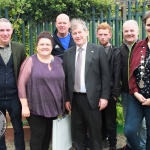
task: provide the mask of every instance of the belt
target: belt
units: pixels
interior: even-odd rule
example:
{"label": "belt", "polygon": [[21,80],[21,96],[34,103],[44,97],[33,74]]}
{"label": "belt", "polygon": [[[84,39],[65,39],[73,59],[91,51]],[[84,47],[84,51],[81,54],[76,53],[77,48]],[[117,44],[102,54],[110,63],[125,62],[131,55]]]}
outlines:
{"label": "belt", "polygon": [[77,92],[72,92],[75,94],[82,94],[82,95],[87,93]]}

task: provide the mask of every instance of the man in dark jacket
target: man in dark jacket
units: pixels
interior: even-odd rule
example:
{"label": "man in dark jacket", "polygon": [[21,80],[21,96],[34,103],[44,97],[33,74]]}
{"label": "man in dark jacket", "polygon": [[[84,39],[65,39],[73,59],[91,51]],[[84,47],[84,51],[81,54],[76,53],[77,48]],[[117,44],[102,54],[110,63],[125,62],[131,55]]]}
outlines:
{"label": "man in dark jacket", "polygon": [[[11,36],[13,31],[11,23],[6,19],[1,17],[0,22],[0,112],[1,110],[6,117],[6,109],[9,114],[14,131],[14,137],[15,149],[18,150],[25,150],[24,136],[22,124],[21,118],[22,120],[21,113],[21,104],[18,95],[17,83],[20,67],[25,58],[26,57],[25,52],[23,45],[16,42],[11,41]],[[3,136],[0,140],[0,150],[6,150],[5,136]]]}
{"label": "man in dark jacket", "polygon": [[58,57],[63,58],[64,51],[71,47],[75,45],[75,44],[69,31],[70,25],[70,23],[69,16],[65,14],[61,14],[57,16],[56,21],[56,28],[57,28],[54,33],[53,36],[53,47],[52,54],[55,56],[60,56]]}
{"label": "man in dark jacket", "polygon": [[110,88],[111,90],[110,95],[110,99],[108,100],[108,104],[106,108],[103,110],[102,111],[102,124],[103,140],[107,140],[106,139],[108,135],[109,146],[109,150],[116,150],[117,139],[116,136],[117,136],[116,131],[116,102],[117,98],[120,94],[121,88],[120,82],[121,76],[121,59],[120,50],[114,46],[112,46],[110,42],[109,42],[112,36],[111,28],[109,24],[105,23],[102,23],[98,26],[97,31],[97,37],[100,44],[104,46],[105,53],[107,54],[108,62],[109,60],[109,65],[111,81]]}
{"label": "man in dark jacket", "polygon": [[[121,52],[121,56],[122,66],[121,73],[122,89],[121,93],[122,97],[122,102],[124,118],[126,118],[126,115],[128,106],[128,102],[130,99],[129,89],[128,82],[129,71],[128,66],[129,68],[130,57],[133,49],[138,40],[139,29],[138,26],[137,22],[134,20],[127,20],[123,25],[123,36],[124,40],[122,44],[119,48]],[[145,146],[146,140],[146,128],[145,119],[143,119],[139,133],[140,137],[140,142],[141,150],[145,150],[146,148],[146,144]],[[128,141],[125,142],[127,142],[125,146],[123,148],[117,149],[120,150],[132,150]],[[133,127],[134,129],[134,124]]]}

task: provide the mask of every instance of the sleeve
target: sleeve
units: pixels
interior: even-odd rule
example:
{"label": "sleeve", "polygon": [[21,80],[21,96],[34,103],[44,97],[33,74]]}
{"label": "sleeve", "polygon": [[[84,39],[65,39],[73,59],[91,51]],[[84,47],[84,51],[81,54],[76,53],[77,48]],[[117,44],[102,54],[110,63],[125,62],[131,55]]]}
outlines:
{"label": "sleeve", "polygon": [[66,68],[67,64],[67,54],[68,53],[64,52],[63,63],[63,67],[65,75],[65,87],[66,95],[65,102],[68,102],[69,100],[68,91],[68,87],[67,80],[68,80],[67,77],[68,79],[67,74],[67,66]]}
{"label": "sleeve", "polygon": [[113,70],[113,87],[112,92],[113,96],[118,97],[120,95],[121,89],[121,82],[120,84],[121,78],[121,66],[122,68],[121,59],[121,53],[119,49],[117,47],[114,54]]}
{"label": "sleeve", "polygon": [[18,92],[19,98],[27,98],[26,91],[26,85],[30,76],[31,72],[32,64],[32,57],[28,57],[28,59],[27,57],[23,63],[22,63],[19,74],[18,85]]}
{"label": "sleeve", "polygon": [[101,94],[101,98],[107,99],[108,101],[110,94],[110,77],[109,66],[108,59],[105,52],[103,47],[102,46],[99,48],[100,54],[100,60],[101,76],[101,81],[102,87]]}
{"label": "sleeve", "polygon": [[[134,74],[133,74],[130,79],[129,82],[129,86],[130,94],[134,94],[134,93],[139,91],[138,88],[136,81],[136,78]],[[132,89],[131,86],[130,85],[132,85]]]}
{"label": "sleeve", "polygon": [[134,64],[135,60],[135,57],[137,60],[138,57],[134,54],[136,54],[135,51],[138,50],[139,44],[140,43],[137,43],[132,51],[132,53],[130,59],[130,66],[129,71],[130,77],[128,82],[129,88],[129,90],[130,94],[134,94],[134,93],[139,91],[138,88],[138,86],[136,82],[136,78],[134,74],[134,70],[136,70],[132,67],[135,66],[131,64]]}
{"label": "sleeve", "polygon": [[26,55],[24,47],[22,45],[22,54],[21,59],[21,63],[24,63],[22,62],[26,59]]}

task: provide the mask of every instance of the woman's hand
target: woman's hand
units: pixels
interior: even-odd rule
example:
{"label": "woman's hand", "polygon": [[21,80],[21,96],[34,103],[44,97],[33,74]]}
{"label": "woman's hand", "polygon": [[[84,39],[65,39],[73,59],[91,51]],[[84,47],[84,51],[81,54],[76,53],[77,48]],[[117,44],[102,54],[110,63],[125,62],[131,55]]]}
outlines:
{"label": "woman's hand", "polygon": [[22,115],[25,117],[30,117],[30,111],[28,106],[24,106],[23,108],[22,106]]}
{"label": "woman's hand", "polygon": [[146,97],[142,97],[144,96],[140,94],[141,93],[135,92],[134,95],[141,103],[143,103],[147,101],[148,100],[144,98]]}
{"label": "woman's hand", "polygon": [[66,109],[70,112],[71,112],[71,106],[70,102],[66,102],[65,105]]}
{"label": "woman's hand", "polygon": [[149,106],[150,104],[150,98],[149,98],[143,103],[141,104],[144,105]]}
{"label": "woman's hand", "polygon": [[27,98],[20,98],[20,100],[22,107],[22,115],[25,117],[29,117],[30,115],[30,111],[28,105]]}

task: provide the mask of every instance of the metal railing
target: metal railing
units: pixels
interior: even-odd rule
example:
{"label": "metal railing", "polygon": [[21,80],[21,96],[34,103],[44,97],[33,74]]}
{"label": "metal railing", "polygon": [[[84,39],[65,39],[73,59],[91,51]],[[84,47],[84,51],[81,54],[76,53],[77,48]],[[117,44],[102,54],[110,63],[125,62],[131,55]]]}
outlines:
{"label": "metal railing", "polygon": [[[89,31],[89,41],[94,43],[98,43],[97,39],[96,38],[96,30],[99,23],[106,22],[112,27],[112,31],[113,35],[111,40],[112,44],[116,46],[120,46],[122,42],[123,39],[122,34],[122,26],[124,21],[126,20],[133,19],[137,21],[139,26],[139,39],[142,39],[146,37],[144,26],[142,22],[142,18],[145,13],[149,8],[150,7],[146,1],[142,3],[142,5],[136,0],[135,2],[131,2],[131,1],[132,0],[128,1],[127,6],[121,6],[116,4],[115,8],[115,12],[112,12],[112,9],[110,5],[108,8],[107,16],[105,18],[102,6],[98,7],[101,11],[98,17],[95,15],[96,11],[94,7],[91,8],[92,14],[91,19],[89,19],[85,20],[87,24]],[[38,22],[34,22],[32,21],[32,17],[31,15],[29,21],[24,21],[22,17],[23,22],[20,26],[20,28],[14,31],[12,39],[19,42],[24,44],[26,51],[27,55],[32,55],[35,51],[35,45],[37,36],[40,32],[44,30],[49,31],[53,33],[55,29],[55,23],[50,20],[50,18],[46,19],[49,20],[42,23]],[[8,7],[4,9],[0,9],[0,17],[4,17],[9,19],[8,11]],[[14,21],[16,18],[16,16],[14,16]],[[125,15],[124,19],[123,17],[124,13]],[[140,12],[139,10],[140,7]],[[124,11],[122,10],[125,9]]]}

